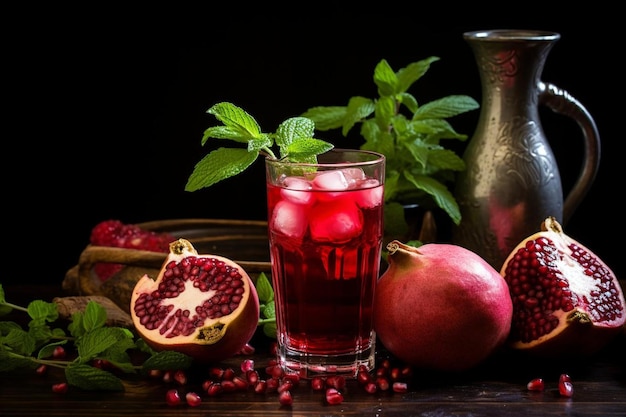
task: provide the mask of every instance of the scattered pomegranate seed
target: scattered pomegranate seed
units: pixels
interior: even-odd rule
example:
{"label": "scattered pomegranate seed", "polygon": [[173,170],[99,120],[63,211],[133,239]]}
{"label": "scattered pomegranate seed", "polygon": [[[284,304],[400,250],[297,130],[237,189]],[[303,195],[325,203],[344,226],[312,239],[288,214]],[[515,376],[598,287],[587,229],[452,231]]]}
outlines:
{"label": "scattered pomegranate seed", "polygon": [[325,379],[319,376],[315,376],[310,380],[310,384],[311,388],[315,391],[320,391],[324,389],[326,384]]}
{"label": "scattered pomegranate seed", "polygon": [[255,386],[256,382],[260,380],[260,376],[257,370],[250,370],[246,372],[246,379],[248,383],[251,386]]}
{"label": "scattered pomegranate seed", "polygon": [[291,406],[293,403],[293,398],[291,393],[288,389],[279,393],[279,403],[284,406]]}
{"label": "scattered pomegranate seed", "polygon": [[392,390],[397,393],[405,393],[408,391],[408,387],[407,383],[403,382],[394,382],[392,385]]}
{"label": "scattered pomegranate seed", "polygon": [[248,343],[246,343],[239,353],[241,355],[250,355],[254,354],[256,350],[253,346]]}
{"label": "scattered pomegranate seed", "polygon": [[326,390],[325,399],[326,397],[326,402],[331,405],[336,405],[342,403],[344,398],[341,392],[334,388],[329,388]]}
{"label": "scattered pomegranate seed", "polygon": [[62,383],[53,384],[52,386],[52,390],[54,393],[65,394],[68,390],[68,384],[65,382],[60,382]]}
{"label": "scattered pomegranate seed", "polygon": [[364,385],[364,389],[367,393],[372,394],[376,393],[378,390],[376,383],[372,382],[368,382]]}
{"label": "scattered pomegranate seed", "polygon": [[173,380],[180,385],[185,385],[187,382],[187,376],[185,372],[181,370],[178,370],[174,372],[173,376]]}
{"label": "scattered pomegranate seed", "polygon": [[570,377],[566,374],[561,374],[559,379],[558,386],[560,395],[566,397],[572,397],[573,395],[573,391],[574,391],[572,382]]}
{"label": "scattered pomegranate seed", "polygon": [[177,389],[171,389],[166,392],[166,401],[167,405],[171,406],[175,406],[180,405],[182,401],[179,393]]}
{"label": "scattered pomegranate seed", "polygon": [[44,375],[47,373],[48,369],[47,365],[43,365],[43,364],[37,367],[35,372],[39,375]]}
{"label": "scattered pomegranate seed", "polygon": [[222,375],[222,379],[225,380],[232,380],[235,376],[236,374],[233,368],[226,368],[223,373]]}
{"label": "scattered pomegranate seed", "polygon": [[242,361],[240,367],[241,371],[245,373],[249,371],[254,370],[254,364],[255,366],[254,360],[250,359],[246,359]]}
{"label": "scattered pomegranate seed", "polygon": [[535,378],[528,382],[527,387],[528,391],[544,391],[545,387],[545,386],[544,382],[542,378]]}
{"label": "scattered pomegranate seed", "polygon": [[388,380],[384,377],[380,377],[376,378],[375,382],[378,388],[382,391],[387,391],[390,389],[390,385]]}
{"label": "scattered pomegranate seed", "polygon": [[216,396],[220,394],[224,391],[221,383],[219,382],[214,382],[208,387],[207,392],[208,396],[212,397]]}
{"label": "scattered pomegranate seed", "polygon": [[193,392],[187,392],[185,396],[187,404],[193,407],[199,406],[202,402],[201,398],[197,393]]}
{"label": "scattered pomegranate seed", "polygon": [[63,359],[66,357],[66,353],[65,349],[61,346],[56,346],[53,351],[52,356],[55,359]]}
{"label": "scattered pomegranate seed", "polygon": [[254,392],[258,394],[263,394],[267,392],[267,381],[265,380],[259,379],[254,385]]}

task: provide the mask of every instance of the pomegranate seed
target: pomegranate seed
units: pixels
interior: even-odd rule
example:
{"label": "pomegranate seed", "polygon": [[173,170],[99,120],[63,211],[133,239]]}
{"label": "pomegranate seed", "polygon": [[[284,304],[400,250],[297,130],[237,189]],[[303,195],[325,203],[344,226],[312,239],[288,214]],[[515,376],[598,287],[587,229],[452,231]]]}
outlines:
{"label": "pomegranate seed", "polygon": [[167,405],[172,406],[176,406],[182,403],[181,398],[179,393],[177,389],[171,389],[166,392],[166,401]]}
{"label": "pomegranate seed", "polygon": [[572,397],[573,395],[573,385],[570,377],[566,374],[561,374],[559,379],[558,386],[560,395],[566,397]]}
{"label": "pomegranate seed", "polygon": [[206,392],[209,388],[214,382],[213,380],[207,379],[208,380],[204,380],[201,386],[202,388],[202,390]]}
{"label": "pomegranate seed", "polygon": [[214,397],[220,394],[224,391],[221,383],[219,382],[214,382],[208,387],[207,392],[208,396]]}
{"label": "pomegranate seed", "polygon": [[162,370],[154,369],[152,370],[150,370],[148,374],[151,378],[160,378],[163,376],[163,372]]}
{"label": "pomegranate seed", "polygon": [[65,349],[61,346],[56,346],[53,351],[52,356],[55,359],[62,359],[66,357],[66,353]]}
{"label": "pomegranate seed", "polygon": [[234,381],[230,380],[225,380],[221,382],[221,384],[222,390],[225,392],[232,392],[237,391],[238,388],[237,387]]}
{"label": "pomegranate seed", "polygon": [[187,377],[184,371],[180,370],[178,370],[174,372],[173,376],[173,380],[180,385],[185,385],[187,382]]}
{"label": "pomegranate seed", "polygon": [[328,388],[326,391],[325,398],[327,403],[331,405],[335,405],[340,404],[343,402],[343,395],[337,389],[333,388]]}
{"label": "pomegranate seed", "polygon": [[403,382],[394,382],[392,385],[392,390],[397,393],[405,393],[408,391],[408,387],[407,383]]}
{"label": "pomegranate seed", "polygon": [[254,360],[250,359],[246,359],[241,362],[240,368],[243,373],[245,373],[251,370],[254,370],[254,364],[255,366]]}
{"label": "pomegranate seed", "polygon": [[232,381],[234,384],[237,390],[241,391],[245,391],[248,387],[249,386],[248,381],[244,378],[240,376],[235,376]]}
{"label": "pomegranate seed", "polygon": [[36,369],[36,374],[40,375],[44,375],[47,373],[48,369],[47,365],[39,365]]}
{"label": "pomegranate seed", "polygon": [[279,393],[279,403],[284,406],[291,406],[293,403],[293,398],[291,393],[288,389]]}
{"label": "pomegranate seed", "polygon": [[255,349],[253,346],[248,343],[246,343],[239,353],[242,355],[250,355],[254,354],[256,350]]}
{"label": "pomegranate seed", "polygon": [[329,376],[326,380],[326,386],[329,387],[339,390],[343,389],[345,387],[346,383],[345,377],[338,375],[332,375],[334,376]]}
{"label": "pomegranate seed", "polygon": [[246,379],[249,385],[252,386],[256,384],[256,383],[260,378],[258,371],[254,370],[250,370],[246,372]]}
{"label": "pomegranate seed", "polygon": [[527,387],[528,391],[542,391],[545,389],[545,385],[543,379],[541,378],[535,378],[528,382]]}
{"label": "pomegranate seed", "polygon": [[162,379],[164,383],[171,383],[173,380],[174,371],[168,370],[163,373],[163,377]]}
{"label": "pomegranate seed", "polygon": [[381,391],[385,391],[389,390],[390,386],[389,382],[386,378],[382,377],[378,377],[375,381],[377,386]]}
{"label": "pomegranate seed", "polygon": [[266,373],[272,377],[273,378],[282,378],[284,374],[284,371],[280,365],[271,365],[266,368]]}
{"label": "pomegranate seed", "polygon": [[197,393],[193,392],[187,392],[185,396],[187,404],[193,407],[199,406],[202,402],[201,398]]}
{"label": "pomegranate seed", "polygon": [[280,393],[284,391],[288,391],[292,389],[293,387],[293,383],[290,381],[283,381],[277,388],[277,392]]}
{"label": "pomegranate seed", "polygon": [[310,381],[311,388],[315,391],[320,391],[325,388],[325,379],[319,376],[314,376]]}
{"label": "pomegranate seed", "polygon": [[272,342],[270,346],[270,348],[269,352],[271,356],[276,356],[278,351],[277,350],[277,344],[276,342]]}
{"label": "pomegranate seed", "polygon": [[233,368],[226,368],[223,373],[222,378],[224,380],[232,380],[235,376],[235,372]]}
{"label": "pomegranate seed", "polygon": [[282,378],[283,381],[287,381],[291,382],[294,386],[298,385],[300,380],[300,375],[296,373],[285,373]]}
{"label": "pomegranate seed", "polygon": [[265,380],[260,379],[256,381],[253,388],[255,393],[262,394],[266,393],[267,389],[267,381]]}
{"label": "pomegranate seed", "polygon": [[276,378],[270,378],[266,380],[267,390],[267,392],[273,392],[277,391],[278,387],[280,384],[280,380]]}
{"label": "pomegranate seed", "polygon": [[68,385],[66,382],[62,382],[62,383],[53,384],[52,387],[52,391],[55,393],[63,394],[67,392],[68,390]]}
{"label": "pomegranate seed", "polygon": [[209,376],[217,380],[219,380],[223,379],[224,371],[224,369],[223,368],[213,367],[209,369]]}
{"label": "pomegranate seed", "polygon": [[373,394],[377,392],[378,390],[376,383],[370,381],[365,384],[364,385],[364,390],[368,393]]}

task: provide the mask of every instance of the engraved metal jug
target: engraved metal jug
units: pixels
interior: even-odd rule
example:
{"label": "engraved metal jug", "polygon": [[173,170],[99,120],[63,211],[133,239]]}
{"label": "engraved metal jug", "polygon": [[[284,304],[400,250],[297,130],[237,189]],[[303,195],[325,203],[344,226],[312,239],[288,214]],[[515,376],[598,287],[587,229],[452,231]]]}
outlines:
{"label": "engraved metal jug", "polygon": [[[463,33],[463,37],[472,49],[479,70],[482,92],[480,116],[475,130],[463,154],[467,169],[457,177],[455,193],[462,215],[461,223],[452,229],[452,241],[477,253],[499,271],[507,256],[521,240],[539,230],[542,221],[548,216],[553,216],[564,226],[592,185],[598,170],[600,159],[600,139],[594,120],[584,106],[567,92],[552,84],[540,81],[547,54],[560,37],[560,33],[531,30],[490,30]],[[543,130],[538,109],[543,104],[553,111],[574,119],[582,131],[584,139],[584,161],[577,179],[565,198],[557,162]]]}

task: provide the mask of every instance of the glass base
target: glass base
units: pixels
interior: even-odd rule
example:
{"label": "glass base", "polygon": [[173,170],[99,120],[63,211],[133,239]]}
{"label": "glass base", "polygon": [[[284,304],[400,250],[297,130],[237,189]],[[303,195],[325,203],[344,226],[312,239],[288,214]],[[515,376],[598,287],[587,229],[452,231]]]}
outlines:
{"label": "glass base", "polygon": [[309,379],[318,376],[342,375],[348,378],[355,378],[360,367],[363,366],[369,371],[374,369],[375,363],[375,343],[372,342],[369,348],[355,353],[336,355],[327,355],[313,354],[295,350],[285,346],[278,346],[278,361],[285,371],[291,373],[296,373],[302,378]]}

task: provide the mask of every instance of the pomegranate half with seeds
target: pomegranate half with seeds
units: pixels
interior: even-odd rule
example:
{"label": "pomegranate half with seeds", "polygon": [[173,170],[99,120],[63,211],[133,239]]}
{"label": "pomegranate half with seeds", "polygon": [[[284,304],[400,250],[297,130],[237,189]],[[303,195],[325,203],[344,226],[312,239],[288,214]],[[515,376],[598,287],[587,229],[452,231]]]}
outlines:
{"label": "pomegranate half with seeds", "polygon": [[549,217],[541,224],[541,230],[520,242],[507,257],[500,272],[508,285],[514,308],[510,341],[513,348],[548,357],[592,354],[602,348],[623,328],[626,318],[625,299],[618,280],[610,268],[590,250],[564,233],[562,227],[554,217]]}
{"label": "pomegranate half with seeds", "polygon": [[156,279],[145,275],[136,284],[131,295],[130,310],[136,331],[147,344],[157,351],[172,350],[187,354],[200,363],[218,362],[234,355],[243,349],[253,336],[258,325],[260,306],[256,289],[248,274],[238,264],[227,258],[215,255],[198,254],[190,242],[184,239],[178,239],[170,244],[170,251]]}

